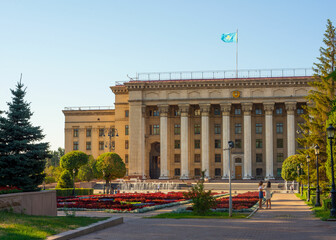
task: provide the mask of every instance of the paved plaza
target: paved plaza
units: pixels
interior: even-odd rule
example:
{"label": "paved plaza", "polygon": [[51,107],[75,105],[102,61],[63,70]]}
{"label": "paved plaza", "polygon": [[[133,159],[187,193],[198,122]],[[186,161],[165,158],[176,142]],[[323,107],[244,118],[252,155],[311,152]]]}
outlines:
{"label": "paved plaza", "polygon": [[141,218],[144,216],[148,216],[171,210],[164,209],[149,213],[143,214],[114,214],[90,212],[82,212],[76,215],[109,216],[124,216],[124,224],[113,227],[80,237],[74,239],[79,240],[105,239],[122,240],[156,240],[161,239],[166,240],[207,239],[270,239],[274,240],[279,239],[296,239],[317,239],[321,240],[332,239],[336,239],[336,222],[330,222],[322,221],[314,217],[307,205],[293,194],[282,194],[278,193],[273,195],[272,204],[272,209],[263,209],[258,211],[249,219],[151,219]]}

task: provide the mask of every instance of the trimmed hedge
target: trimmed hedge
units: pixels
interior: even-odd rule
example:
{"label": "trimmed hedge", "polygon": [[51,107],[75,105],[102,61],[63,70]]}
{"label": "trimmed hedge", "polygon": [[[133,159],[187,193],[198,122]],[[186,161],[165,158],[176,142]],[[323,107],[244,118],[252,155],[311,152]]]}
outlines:
{"label": "trimmed hedge", "polygon": [[[56,195],[62,197],[68,196],[72,196],[73,188],[56,188]],[[75,195],[93,195],[93,188],[75,188]]]}
{"label": "trimmed hedge", "polygon": [[323,206],[322,204],[324,210],[330,210],[332,206],[331,205],[331,199],[329,198],[325,199],[323,199],[322,202]]}

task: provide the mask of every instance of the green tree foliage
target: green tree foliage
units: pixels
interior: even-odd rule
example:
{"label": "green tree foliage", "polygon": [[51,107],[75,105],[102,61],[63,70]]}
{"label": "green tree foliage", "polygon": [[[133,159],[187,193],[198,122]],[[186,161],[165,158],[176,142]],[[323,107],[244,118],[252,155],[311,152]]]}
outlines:
{"label": "green tree foliage", "polygon": [[116,153],[108,152],[109,153],[104,153],[100,155],[97,159],[96,166],[98,174],[98,178],[104,179],[106,181],[106,185],[109,189],[109,185],[110,181],[115,179],[124,177],[126,173],[126,168],[124,163],[120,156]]}
{"label": "green tree foliage", "polygon": [[45,159],[49,157],[48,150],[48,143],[41,142],[44,138],[41,128],[32,126],[30,119],[33,114],[30,110],[30,104],[25,101],[26,90],[20,80],[17,84],[15,90],[11,90],[12,96],[12,102],[8,103],[9,109],[6,113],[6,117],[0,116],[0,185],[9,185],[16,186],[26,191],[31,191],[38,190],[38,186],[42,183],[45,176],[43,172],[45,167]]}
{"label": "green tree foliage", "polygon": [[51,157],[46,159],[46,166],[47,168],[51,166],[56,167],[58,167],[60,164],[60,159],[63,155],[64,157],[64,148],[59,147],[57,151],[51,151],[48,153],[52,156]]}
{"label": "green tree foliage", "polygon": [[86,181],[88,182],[96,178],[97,174],[98,175],[96,167],[96,160],[91,156],[89,156],[89,160],[87,164],[82,166],[79,168],[78,177],[81,181]]}
{"label": "green tree foliage", "polygon": [[298,177],[297,167],[300,166],[301,163],[304,164],[306,160],[306,158],[301,154],[295,154],[297,155],[293,155],[284,160],[282,167],[282,170],[281,175],[283,179],[287,181],[291,181],[298,180],[299,175]]}
{"label": "green tree foliage", "polygon": [[75,171],[75,177],[78,173],[78,171],[80,167],[88,163],[88,155],[83,152],[79,151],[71,151],[63,156],[60,160],[60,165],[62,169],[65,169],[71,172]]}
{"label": "green tree foliage", "polygon": [[[326,163],[326,168],[327,176],[329,180],[329,182],[330,184],[332,180],[331,169],[331,162],[330,145],[330,141],[331,140],[327,139],[327,147],[328,159]],[[327,128],[331,123],[336,129],[336,111],[332,111],[327,122]],[[336,148],[335,143],[336,143],[335,138],[332,143],[333,145],[333,152],[334,174],[334,178],[336,181],[336,156],[335,152]]]}
{"label": "green tree foliage", "polygon": [[195,185],[186,193],[185,194],[186,197],[191,199],[193,204],[193,212],[197,215],[205,215],[209,212],[211,208],[215,206],[216,204],[215,198],[211,195],[211,190],[207,191],[205,191],[204,186],[204,179],[205,171],[202,171],[202,177],[200,181]]}
{"label": "green tree foliage", "polygon": [[73,186],[73,181],[71,172],[68,170],[64,170],[61,174],[59,178],[58,183],[56,187],[57,188],[72,188]]}
{"label": "green tree foliage", "polygon": [[303,138],[297,140],[308,149],[300,151],[303,156],[310,154],[310,156],[314,156],[313,149],[310,149],[317,144],[320,146],[320,153],[319,158],[320,166],[320,182],[327,182],[326,167],[327,155],[326,146],[327,148],[326,135],[326,123],[329,114],[332,108],[332,103],[334,99],[335,87],[335,79],[332,75],[335,68],[336,52],[335,28],[330,20],[328,19],[323,41],[324,47],[320,47],[320,57],[318,57],[318,63],[314,63],[314,81],[310,83],[313,89],[308,93],[307,100],[311,103],[306,107],[307,112],[303,116],[306,122],[302,127],[303,132],[304,130]]}

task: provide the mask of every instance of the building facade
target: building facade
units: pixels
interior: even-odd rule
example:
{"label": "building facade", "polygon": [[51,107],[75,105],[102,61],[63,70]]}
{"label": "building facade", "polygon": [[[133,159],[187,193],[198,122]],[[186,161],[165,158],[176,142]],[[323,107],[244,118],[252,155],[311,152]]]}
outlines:
{"label": "building facade", "polygon": [[229,162],[228,141],[233,141],[236,145],[231,151],[231,168],[233,179],[272,179],[281,177],[281,169],[283,160],[292,155],[300,148],[296,140],[298,127],[304,121],[301,116],[307,103],[305,98],[311,88],[308,83],[313,81],[312,77],[303,76],[285,77],[225,78],[216,78],[152,80],[149,75],[145,80],[133,80],[110,87],[115,96],[115,109],[67,108],[63,111],[65,118],[65,151],[80,150],[96,157],[104,152],[114,151],[120,155],[125,162],[129,176],[156,179],[183,179],[198,178],[203,170],[208,178],[215,179],[227,179],[229,175]]}

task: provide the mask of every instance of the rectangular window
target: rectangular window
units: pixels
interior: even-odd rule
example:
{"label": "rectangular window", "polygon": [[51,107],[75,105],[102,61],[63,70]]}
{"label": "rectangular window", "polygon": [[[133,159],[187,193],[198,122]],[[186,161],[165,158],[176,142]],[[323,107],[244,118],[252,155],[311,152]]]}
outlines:
{"label": "rectangular window", "polygon": [[221,176],[221,168],[215,168],[215,176],[217,177]]}
{"label": "rectangular window", "polygon": [[200,140],[195,140],[194,143],[194,148],[196,149],[200,149]]}
{"label": "rectangular window", "polygon": [[234,147],[238,149],[241,149],[242,147],[242,140],[240,139],[235,139],[235,146]]}
{"label": "rectangular window", "polygon": [[194,162],[196,163],[200,163],[201,162],[201,158],[200,154],[195,154],[194,157]]}
{"label": "rectangular window", "polygon": [[256,171],[256,175],[258,176],[262,176],[263,172],[263,169],[261,168],[257,168]]}
{"label": "rectangular window", "polygon": [[125,149],[128,149],[129,147],[129,141],[127,140],[125,140]]}
{"label": "rectangular window", "polygon": [[129,110],[125,110],[125,116],[126,118],[129,117]]}
{"label": "rectangular window", "polygon": [[201,128],[200,124],[195,124],[194,127],[194,133],[196,134],[200,134],[201,130]]}
{"label": "rectangular window", "polygon": [[281,177],[282,168],[277,168],[277,177]]}
{"label": "rectangular window", "polygon": [[214,115],[220,115],[221,113],[220,108],[214,108]]}
{"label": "rectangular window", "polygon": [[200,116],[201,114],[200,109],[195,109],[194,112],[195,117],[196,116]]}
{"label": "rectangular window", "polygon": [[304,113],[304,110],[302,108],[298,108],[297,110],[297,114],[300,115]]}
{"label": "rectangular window", "polygon": [[174,116],[180,116],[180,111],[177,109],[175,109],[174,112]]}
{"label": "rectangular window", "polygon": [[256,139],[256,148],[262,148],[262,139]]}
{"label": "rectangular window", "polygon": [[256,116],[257,115],[261,115],[262,113],[262,109],[260,108],[256,108],[255,111]]}
{"label": "rectangular window", "polygon": [[86,150],[91,150],[91,142],[86,142]]}
{"label": "rectangular window", "polygon": [[215,124],[215,134],[221,134],[221,125],[219,124]]}
{"label": "rectangular window", "polygon": [[242,132],[242,127],[240,123],[236,123],[235,126],[235,134],[241,134]]}
{"label": "rectangular window", "polygon": [[78,150],[79,148],[79,146],[78,141],[74,141],[73,144],[73,150]]}
{"label": "rectangular window", "polygon": [[277,148],[283,148],[283,139],[277,139]]}
{"label": "rectangular window", "polygon": [[256,123],[256,134],[262,134],[262,124],[260,123]]}
{"label": "rectangular window", "polygon": [[215,154],[215,162],[221,162],[221,154]]}
{"label": "rectangular window", "polygon": [[160,130],[159,125],[151,125],[153,126],[153,130],[152,131],[153,135],[160,135]]}
{"label": "rectangular window", "polygon": [[125,156],[125,163],[128,163],[129,159],[127,158],[129,158],[127,153]]}
{"label": "rectangular window", "polygon": [[194,175],[196,176],[200,176],[201,174],[200,168],[195,168],[194,171]]}
{"label": "rectangular window", "polygon": [[282,115],[283,111],[284,110],[280,107],[279,107],[277,108],[276,109],[276,115]]}
{"label": "rectangular window", "polygon": [[86,137],[91,137],[92,129],[86,129]]}
{"label": "rectangular window", "polygon": [[104,150],[104,141],[99,141],[99,150]]}
{"label": "rectangular window", "polygon": [[125,135],[129,135],[129,125],[125,125]]}
{"label": "rectangular window", "polygon": [[282,153],[277,153],[277,162],[283,162],[284,158],[284,154]]}
{"label": "rectangular window", "polygon": [[175,150],[176,149],[180,149],[180,140],[175,140],[174,145]]}
{"label": "rectangular window", "polygon": [[153,112],[153,116],[159,116],[160,115],[158,110],[154,110]]}
{"label": "rectangular window", "polygon": [[256,162],[260,162],[258,163],[262,162],[262,154],[258,153],[257,155],[256,153]]}
{"label": "rectangular window", "polygon": [[79,129],[73,129],[73,137],[78,137],[79,135]]}
{"label": "rectangular window", "polygon": [[221,148],[221,140],[217,139],[215,139],[215,148]]}
{"label": "rectangular window", "polygon": [[235,108],[234,113],[236,115],[241,115],[241,109],[239,108]]}
{"label": "rectangular window", "polygon": [[104,134],[104,130],[105,129],[101,128],[99,130],[99,137],[106,136]]}
{"label": "rectangular window", "polygon": [[180,135],[180,124],[175,124],[174,127],[174,135]]}
{"label": "rectangular window", "polygon": [[180,154],[175,154],[174,157],[174,162],[176,163],[180,163],[181,161],[181,159]]}
{"label": "rectangular window", "polygon": [[283,133],[283,123],[276,123],[276,133],[281,134]]}
{"label": "rectangular window", "polygon": [[174,171],[174,175],[176,176],[180,176],[180,168],[175,168]]}

